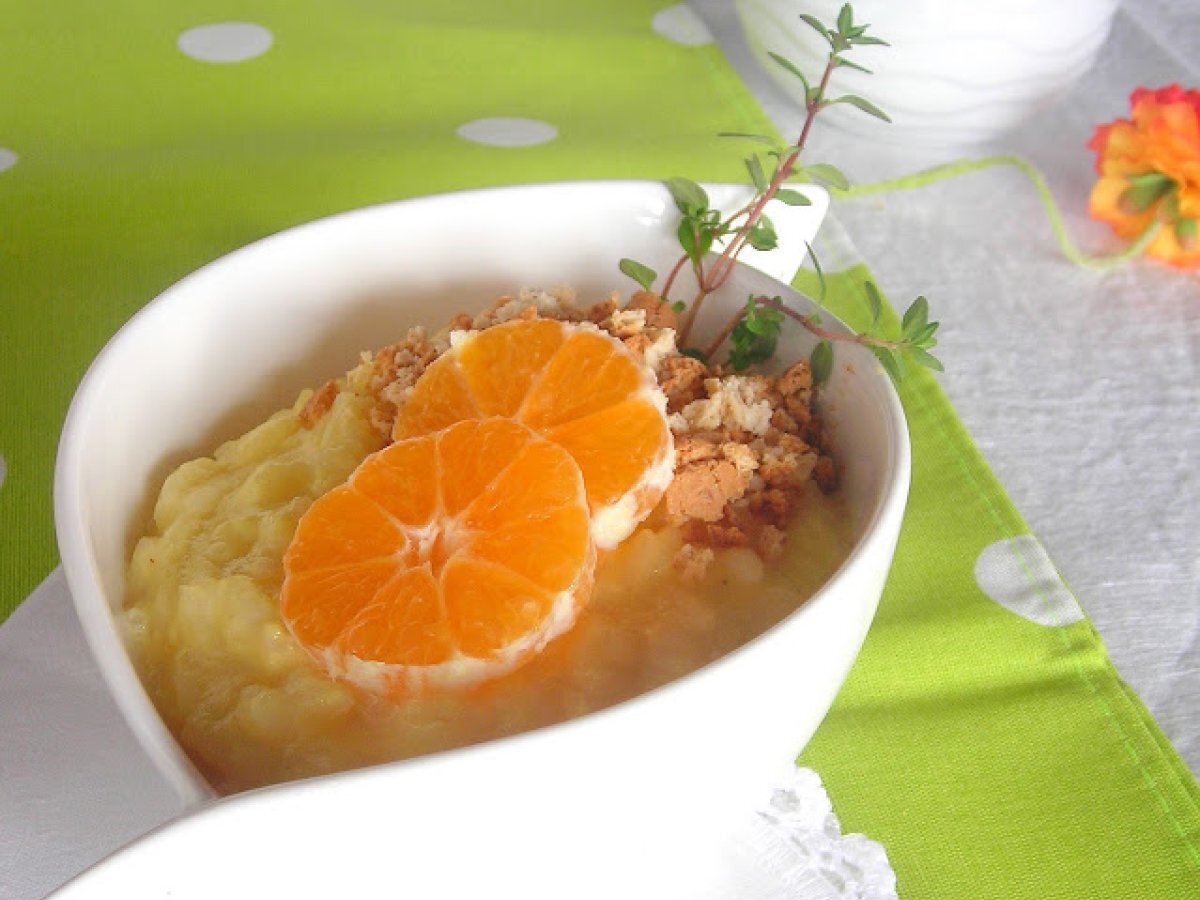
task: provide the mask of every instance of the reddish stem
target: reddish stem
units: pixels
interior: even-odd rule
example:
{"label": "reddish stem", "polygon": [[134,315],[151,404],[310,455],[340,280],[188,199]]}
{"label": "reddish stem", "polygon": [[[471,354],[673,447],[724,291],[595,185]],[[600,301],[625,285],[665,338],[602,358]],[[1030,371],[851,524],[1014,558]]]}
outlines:
{"label": "reddish stem", "polygon": [[[864,346],[895,350],[905,349],[911,345],[904,341],[894,341],[856,333],[848,334],[826,330],[813,322],[811,316],[802,315],[780,302],[764,296],[759,296],[752,299],[756,305],[769,307],[778,311],[798,322],[812,334],[822,339],[845,343],[856,343]],[[706,351],[706,358],[712,358],[746,314],[744,307],[730,319]]]}
{"label": "reddish stem", "polygon": [[831,53],[820,81],[818,89],[812,100],[806,104],[807,115],[799,137],[792,152],[782,161],[768,188],[753,206],[747,220],[710,271],[708,284],[704,286],[709,293],[718,289],[728,277],[735,261],[742,249],[753,226],[762,215],[767,205],[790,175],[805,145],[813,123],[817,115],[824,106],[823,100],[829,79],[836,66],[836,54]]}
{"label": "reddish stem", "polygon": [[[816,116],[825,105],[823,101],[830,76],[836,67],[836,53],[831,53],[814,96],[806,102],[806,117],[799,136],[792,151],[781,162],[772,180],[763,194],[728,220],[732,221],[746,211],[747,219],[709,270],[707,278],[703,277],[702,269],[698,269],[698,292],[687,310],[679,332],[680,345],[686,343],[704,299],[722,285],[731,274],[734,263],[744,247],[750,232],[772,199],[792,172],[803,149]],[[725,333],[722,340],[729,335]]]}
{"label": "reddish stem", "polygon": [[660,295],[663,300],[667,300],[671,289],[675,280],[688,258],[687,254],[682,254],[672,268],[665,281]]}

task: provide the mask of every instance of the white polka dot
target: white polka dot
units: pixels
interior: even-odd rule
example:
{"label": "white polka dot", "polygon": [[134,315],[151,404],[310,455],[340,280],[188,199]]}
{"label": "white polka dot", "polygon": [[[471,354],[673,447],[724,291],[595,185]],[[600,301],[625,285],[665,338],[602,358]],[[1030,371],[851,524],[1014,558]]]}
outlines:
{"label": "white polka dot", "polygon": [[0,146],[0,172],[8,169],[15,165],[19,158],[18,154],[13,151]]}
{"label": "white polka dot", "polygon": [[1084,616],[1082,609],[1062,580],[1045,550],[1033,535],[1022,535],[1015,538],[997,541],[984,549],[976,560],[974,574],[979,587],[990,599],[1029,621],[1046,626],[1065,626],[1081,620]]}
{"label": "white polka dot", "polygon": [[704,20],[686,4],[681,3],[661,10],[653,17],[652,26],[655,32],[668,39],[685,46],[700,46],[714,42],[713,36]]}
{"label": "white polka dot", "polygon": [[273,42],[273,35],[267,28],[253,23],[225,22],[199,26],[182,32],[177,41],[179,49],[186,55],[198,60],[215,63],[231,63],[244,61],[261,55],[269,49]]}
{"label": "white polka dot", "polygon": [[473,142],[492,146],[511,147],[531,146],[547,142],[557,137],[558,131],[554,126],[538,120],[523,118],[496,117],[475,120],[462,125],[455,131],[460,137]]}

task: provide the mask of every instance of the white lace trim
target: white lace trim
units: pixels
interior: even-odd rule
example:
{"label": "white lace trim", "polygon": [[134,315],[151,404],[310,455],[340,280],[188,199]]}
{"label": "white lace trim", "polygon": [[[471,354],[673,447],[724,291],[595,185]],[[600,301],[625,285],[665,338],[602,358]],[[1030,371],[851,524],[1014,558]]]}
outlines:
{"label": "white lace trim", "polygon": [[818,773],[808,768],[795,768],[783,775],[771,798],[739,837],[738,858],[755,871],[753,900],[771,900],[787,898],[813,900],[897,900],[896,879],[883,846],[860,834],[844,834]]}

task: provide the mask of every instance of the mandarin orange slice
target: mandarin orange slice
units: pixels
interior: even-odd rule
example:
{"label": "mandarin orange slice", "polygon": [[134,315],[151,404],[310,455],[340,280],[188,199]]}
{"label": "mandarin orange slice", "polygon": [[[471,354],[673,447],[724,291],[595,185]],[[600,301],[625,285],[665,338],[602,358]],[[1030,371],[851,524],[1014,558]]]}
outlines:
{"label": "mandarin orange slice", "polygon": [[292,634],[331,674],[376,693],[398,695],[433,689],[464,688],[511,671],[572,625],[591,590],[596,553],[589,531],[589,513],[581,470],[568,451],[509,418],[465,420],[437,433],[399,441],[368,457],[344,484],[315,501],[300,521],[285,558],[280,610]]}
{"label": "mandarin orange slice", "polygon": [[656,505],[672,479],[674,464],[673,440],[666,414],[666,403],[653,371],[620,341],[593,326],[537,319],[507,322],[478,332],[454,332],[450,349],[424,371],[397,417],[392,435],[397,441],[435,431],[457,421],[493,416],[510,417],[568,450],[581,467],[592,516],[592,538],[600,549],[611,549],[628,536]]}

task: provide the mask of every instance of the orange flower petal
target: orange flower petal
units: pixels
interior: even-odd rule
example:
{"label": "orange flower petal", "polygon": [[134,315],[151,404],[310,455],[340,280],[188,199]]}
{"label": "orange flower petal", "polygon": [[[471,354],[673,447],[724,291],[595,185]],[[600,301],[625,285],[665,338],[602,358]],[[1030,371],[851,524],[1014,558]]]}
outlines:
{"label": "orange flower petal", "polygon": [[1146,253],[1150,256],[1177,267],[1188,268],[1200,266],[1200,247],[1189,251],[1184,249],[1177,239],[1174,228],[1169,226],[1164,226],[1147,247]]}
{"label": "orange flower petal", "polygon": [[[1147,254],[1175,265],[1187,266],[1200,265],[1200,247],[1183,247],[1178,238],[1174,216],[1193,219],[1200,217],[1200,91],[1184,90],[1176,84],[1154,90],[1138,88],[1130,96],[1131,120],[1118,119],[1098,127],[1088,145],[1096,154],[1096,169],[1101,176],[1094,187],[1089,200],[1089,211],[1093,217],[1108,224],[1123,238],[1135,238],[1147,228],[1156,216],[1171,217],[1147,247]],[[1175,202],[1170,205],[1159,202],[1143,212],[1132,212],[1124,208],[1121,201],[1130,187],[1132,176],[1159,172],[1174,182]]]}
{"label": "orange flower petal", "polygon": [[1125,178],[1106,177],[1100,179],[1093,188],[1089,202],[1089,212],[1095,218],[1110,225],[1119,236],[1126,238],[1135,237],[1143,232],[1156,214],[1153,208],[1142,213],[1132,214],[1125,212],[1121,207],[1120,200],[1130,185]]}

